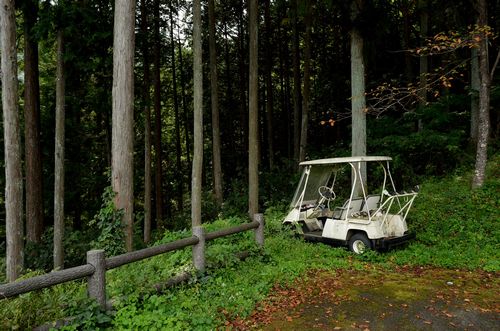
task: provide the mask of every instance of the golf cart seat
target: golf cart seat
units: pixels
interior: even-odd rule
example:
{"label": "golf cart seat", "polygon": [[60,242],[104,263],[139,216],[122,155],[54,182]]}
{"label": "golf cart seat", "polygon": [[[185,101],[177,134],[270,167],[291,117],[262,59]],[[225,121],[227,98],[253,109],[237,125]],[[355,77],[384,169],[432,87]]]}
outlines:
{"label": "golf cart seat", "polygon": [[[333,219],[345,219],[348,212],[349,198],[348,201],[347,199],[342,207],[336,207],[333,214]],[[360,211],[363,204],[363,198],[353,198],[349,207],[349,211],[352,213]]]}
{"label": "golf cart seat", "polygon": [[363,205],[360,211],[368,212],[375,211],[378,209],[380,201],[380,195],[368,195],[366,201]]}

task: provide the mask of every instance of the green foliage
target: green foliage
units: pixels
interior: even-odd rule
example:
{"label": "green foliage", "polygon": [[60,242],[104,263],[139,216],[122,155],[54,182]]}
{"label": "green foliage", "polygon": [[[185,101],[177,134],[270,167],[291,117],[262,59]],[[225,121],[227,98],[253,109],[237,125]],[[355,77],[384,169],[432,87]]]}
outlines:
{"label": "green foliage", "polygon": [[[139,294],[129,295],[127,300],[120,303],[113,322],[113,328],[122,329],[139,329],[202,330],[213,329],[222,324],[227,317],[246,316],[254,309],[256,303],[264,298],[276,282],[285,284],[298,277],[310,268],[330,268],[347,267],[350,263],[346,258],[349,254],[344,249],[307,243],[285,231],[279,230],[283,213],[272,208],[266,214],[266,243],[263,251],[256,250],[251,231],[219,239],[208,244],[207,255],[209,268],[205,274],[194,283],[168,290],[162,295],[152,293],[141,297]],[[241,223],[242,218],[233,217],[227,219],[219,220],[207,225],[207,232]],[[233,254],[243,250],[256,251],[243,261],[236,259]],[[189,253],[183,257],[189,259]],[[163,266],[168,269],[166,262]]]}
{"label": "green foliage", "polygon": [[[391,156],[394,160],[392,166],[399,182],[407,186],[418,184],[416,181],[431,176],[442,176],[459,167],[472,164],[472,156],[466,153],[468,145],[468,114],[464,105],[467,105],[467,98],[460,95],[452,95],[443,98],[439,101],[416,111],[407,113],[400,119],[396,121],[393,116],[385,116],[378,119],[369,119],[369,136],[373,137],[368,142],[369,154],[386,155]],[[423,122],[423,129],[416,130],[418,121]]]}
{"label": "green foliage", "polygon": [[[207,243],[207,272],[201,275],[196,274],[192,266],[190,248],[172,252],[107,271],[107,294],[114,301],[115,315],[107,315],[85,300],[85,284],[74,282],[9,300],[0,308],[1,328],[28,328],[68,316],[73,316],[67,329],[136,329],[203,330],[219,328],[228,319],[248,316],[255,308],[256,303],[264,299],[275,284],[285,285],[315,269],[362,269],[374,264],[390,269],[397,265],[427,265],[447,268],[480,269],[497,273],[500,269],[498,250],[500,234],[497,224],[500,205],[500,155],[495,155],[489,163],[487,180],[483,188],[470,191],[471,171],[460,171],[440,179],[430,179],[422,183],[420,193],[410,214],[409,227],[417,233],[417,239],[408,245],[382,253],[370,251],[360,256],[354,255],[344,248],[306,242],[289,231],[281,228],[286,209],[283,203],[266,209],[265,248],[256,248],[252,231],[221,238]],[[190,272],[193,278],[185,284],[157,293],[152,287],[180,272]],[[245,215],[218,219],[205,225],[208,232],[246,222]],[[190,230],[166,231],[156,245],[191,236]],[[234,253],[250,250],[250,256],[243,260],[236,259]]]}
{"label": "green foliage", "polygon": [[[44,232],[40,243],[35,243],[27,242],[25,248],[25,267],[28,269],[50,271],[53,267],[53,227],[48,227]],[[95,234],[90,231],[82,231],[74,230],[70,227],[66,227],[63,240],[64,252],[64,259],[65,267],[70,267],[80,265],[85,263],[85,254],[90,248],[90,243]]]}
{"label": "green foliage", "polygon": [[[2,300],[0,307],[0,329],[5,330],[23,330],[32,329],[44,324],[61,320],[68,316],[66,310],[69,304],[83,306],[83,301],[86,295],[86,286],[79,281],[75,281],[62,284],[43,290],[27,293],[11,299]],[[35,272],[29,272],[23,275],[22,279],[36,276],[43,272],[37,271]]]}
{"label": "green foliage", "polygon": [[500,164],[500,155],[495,155],[489,164],[488,179],[482,188],[471,191],[470,187],[471,179],[471,172],[455,174],[441,180],[430,180],[424,184],[411,212],[409,226],[417,233],[417,241],[408,246],[405,250],[396,251],[392,253],[390,259],[399,264],[407,264],[416,265],[427,264],[450,268],[458,268],[473,269],[480,268],[490,271],[498,271],[500,258],[498,252],[500,236],[500,230],[498,226],[498,210],[500,210],[500,178],[499,174]]}
{"label": "green foliage", "polygon": [[111,186],[107,186],[102,195],[102,205],[99,211],[90,222],[90,226],[96,225],[99,232],[96,240],[92,241],[91,246],[95,248],[105,249],[107,256],[112,256],[121,254],[125,252],[124,241],[124,235],[122,222],[123,210],[116,210],[114,203],[115,192],[113,191]]}
{"label": "green foliage", "polygon": [[63,330],[100,330],[110,326],[113,317],[104,312],[96,301],[91,299],[86,299],[77,304],[73,301],[66,310],[66,311],[70,317],[69,324],[59,329]]}

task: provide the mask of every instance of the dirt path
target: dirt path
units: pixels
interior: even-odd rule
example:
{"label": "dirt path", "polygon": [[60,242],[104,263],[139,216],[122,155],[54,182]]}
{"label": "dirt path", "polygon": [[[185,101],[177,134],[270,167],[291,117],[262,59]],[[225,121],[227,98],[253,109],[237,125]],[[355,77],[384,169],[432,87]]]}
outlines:
{"label": "dirt path", "polygon": [[365,270],[318,271],[309,273],[307,280],[301,280],[286,288],[275,287],[270,297],[260,304],[249,319],[232,321],[229,326],[236,329],[281,330],[469,330],[500,330],[500,287],[499,274],[493,274],[477,271],[472,272],[425,268],[404,268],[388,271],[367,266]]}

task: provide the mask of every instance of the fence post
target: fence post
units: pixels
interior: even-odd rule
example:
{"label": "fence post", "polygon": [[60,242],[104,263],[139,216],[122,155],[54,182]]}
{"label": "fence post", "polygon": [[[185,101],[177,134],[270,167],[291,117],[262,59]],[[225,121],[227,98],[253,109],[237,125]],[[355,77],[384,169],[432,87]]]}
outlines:
{"label": "fence post", "polygon": [[88,278],[87,292],[89,297],[95,299],[101,307],[102,309],[106,309],[106,284],[105,275],[106,271],[105,258],[105,250],[92,250],[87,252],[87,263],[92,265],[95,269],[94,273],[90,276]]}
{"label": "fence post", "polygon": [[205,229],[201,226],[194,226],[192,229],[192,235],[198,237],[199,243],[193,246],[193,263],[196,270],[200,272],[205,272]]}
{"label": "fence post", "polygon": [[259,224],[259,226],[254,230],[255,232],[255,239],[257,244],[261,247],[263,247],[264,243],[264,223],[265,225],[263,214],[261,213],[257,213],[259,214],[254,214],[254,221],[258,222]]}

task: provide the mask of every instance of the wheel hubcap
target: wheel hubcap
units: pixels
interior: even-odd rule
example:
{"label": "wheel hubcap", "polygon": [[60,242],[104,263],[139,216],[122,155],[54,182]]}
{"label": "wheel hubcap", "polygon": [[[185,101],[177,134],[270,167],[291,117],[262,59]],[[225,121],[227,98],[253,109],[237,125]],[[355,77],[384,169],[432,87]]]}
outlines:
{"label": "wheel hubcap", "polygon": [[363,241],[359,240],[356,240],[353,244],[353,251],[357,254],[361,254],[366,250],[366,246]]}

